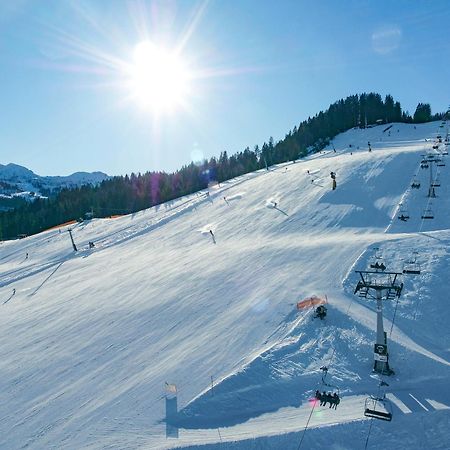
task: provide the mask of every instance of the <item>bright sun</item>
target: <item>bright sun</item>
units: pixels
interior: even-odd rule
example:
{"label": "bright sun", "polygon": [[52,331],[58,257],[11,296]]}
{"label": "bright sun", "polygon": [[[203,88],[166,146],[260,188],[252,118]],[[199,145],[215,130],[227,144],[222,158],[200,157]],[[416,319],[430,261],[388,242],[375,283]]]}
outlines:
{"label": "bright sun", "polygon": [[130,67],[130,85],[133,97],[137,100],[140,105],[155,112],[170,111],[184,103],[189,89],[189,73],[178,55],[156,45],[149,41],[144,41],[136,45],[133,56],[133,63]]}

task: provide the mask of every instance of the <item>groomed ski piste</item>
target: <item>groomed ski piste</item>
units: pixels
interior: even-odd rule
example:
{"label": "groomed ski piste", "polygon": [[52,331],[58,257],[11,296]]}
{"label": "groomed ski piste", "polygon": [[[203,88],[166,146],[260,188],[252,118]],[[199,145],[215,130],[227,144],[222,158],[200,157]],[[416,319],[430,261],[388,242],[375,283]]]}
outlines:
{"label": "groomed ski piste", "polygon": [[[421,125],[393,124],[388,132],[385,125],[363,130],[354,129],[337,136],[326,150],[303,159],[251,173],[175,201],[121,218],[95,219],[71,227],[78,252],[73,251],[67,226],[0,245],[0,449],[335,449],[450,449],[450,304],[450,162],[446,153],[447,124],[435,122]],[[354,270],[365,270],[376,261],[383,261],[389,271],[400,271],[413,259],[420,265],[421,275],[402,275],[404,286],[399,299],[382,301],[389,349],[389,364],[396,374],[382,377],[372,372],[376,324],[376,302],[353,294],[359,276]],[[379,391],[380,377],[389,385],[385,389],[393,415],[391,423],[364,417],[365,400]],[[314,295],[328,298],[326,319],[313,319],[313,309],[297,310],[297,302]],[[336,410],[313,402],[315,390],[339,390],[341,401]],[[447,164],[433,165],[439,180],[434,199],[428,197],[430,170],[421,166],[429,154]],[[336,172],[337,190],[331,190],[331,171]],[[323,385],[322,366],[329,368]],[[413,181],[420,182],[420,188],[411,188]]]}

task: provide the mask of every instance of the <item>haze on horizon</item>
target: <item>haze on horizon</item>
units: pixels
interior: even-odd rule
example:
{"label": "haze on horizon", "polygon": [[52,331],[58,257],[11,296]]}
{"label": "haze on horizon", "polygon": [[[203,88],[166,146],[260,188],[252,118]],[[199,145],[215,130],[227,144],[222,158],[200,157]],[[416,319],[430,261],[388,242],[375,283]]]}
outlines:
{"label": "haze on horizon", "polygon": [[108,1],[69,1],[22,0],[0,4],[0,85],[3,113],[0,123],[0,164],[16,163],[27,167],[40,175],[64,175],[79,171],[102,171],[112,175],[155,170],[173,171],[190,162],[219,155],[223,150],[233,153],[266,141],[272,136],[278,140],[301,121],[328,107],[330,103],[352,94],[370,91],[392,95],[412,114],[418,102],[430,102],[433,112],[446,111],[450,102],[448,82],[450,78],[448,28],[450,5],[447,1],[419,2],[344,2],[283,1],[277,4],[247,0],[236,3],[217,0],[203,1]]}

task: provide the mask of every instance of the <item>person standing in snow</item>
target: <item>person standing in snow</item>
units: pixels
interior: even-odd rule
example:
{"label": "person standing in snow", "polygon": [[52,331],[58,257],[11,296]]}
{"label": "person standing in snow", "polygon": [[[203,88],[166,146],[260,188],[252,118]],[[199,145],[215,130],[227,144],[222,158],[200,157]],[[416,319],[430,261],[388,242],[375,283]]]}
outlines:
{"label": "person standing in snow", "polygon": [[210,235],[211,233],[212,239],[214,244],[216,244],[215,236],[212,230],[209,230]]}
{"label": "person standing in snow", "polygon": [[332,190],[335,190],[337,186],[336,180],[336,176],[335,172],[330,172],[330,176],[332,180]]}

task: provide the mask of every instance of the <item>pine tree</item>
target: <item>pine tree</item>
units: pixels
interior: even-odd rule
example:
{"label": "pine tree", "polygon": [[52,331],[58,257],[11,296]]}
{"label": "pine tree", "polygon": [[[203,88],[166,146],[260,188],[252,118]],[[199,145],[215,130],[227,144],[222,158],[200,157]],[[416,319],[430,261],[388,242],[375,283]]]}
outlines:
{"label": "pine tree", "polygon": [[422,123],[427,122],[431,120],[431,109],[430,104],[426,103],[419,103],[416,108],[416,110],[414,114],[413,119],[415,123]]}

